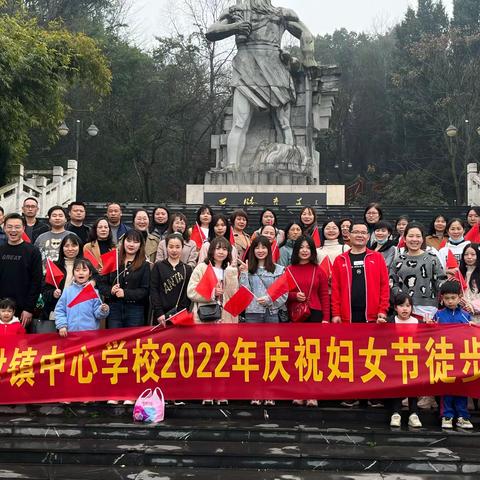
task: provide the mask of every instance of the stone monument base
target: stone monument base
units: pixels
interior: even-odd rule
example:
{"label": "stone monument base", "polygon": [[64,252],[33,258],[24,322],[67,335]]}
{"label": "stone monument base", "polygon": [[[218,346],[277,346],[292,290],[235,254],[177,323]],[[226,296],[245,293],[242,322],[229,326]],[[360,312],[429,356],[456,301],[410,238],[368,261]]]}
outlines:
{"label": "stone monument base", "polygon": [[345,205],[345,185],[339,185],[264,185],[244,184],[233,185],[186,185],[186,204],[209,204],[213,206],[252,206],[256,205],[287,206],[308,206],[341,206]]}

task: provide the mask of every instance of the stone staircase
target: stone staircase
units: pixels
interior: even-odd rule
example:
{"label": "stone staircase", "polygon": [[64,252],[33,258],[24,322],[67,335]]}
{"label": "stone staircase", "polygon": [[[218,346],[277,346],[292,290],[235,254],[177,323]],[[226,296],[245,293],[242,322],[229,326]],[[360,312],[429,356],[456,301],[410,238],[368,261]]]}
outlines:
{"label": "stone staircase", "polygon": [[[314,479],[339,480],[343,479],[428,480],[478,479],[480,474],[480,431],[441,431],[435,412],[424,412],[420,415],[425,426],[421,429],[390,429],[388,425],[389,413],[384,409],[338,409],[334,403],[322,403],[320,408],[293,407],[287,402],[279,402],[273,407],[252,407],[245,402],[233,402],[227,407],[205,407],[195,403],[179,407],[167,406],[166,420],[158,425],[134,424],[131,419],[131,407],[113,406],[97,403],[64,405],[0,406],[0,478],[41,479],[89,479],[174,480],[180,479],[207,480],[224,479],[307,480]],[[480,417],[474,414],[473,422],[478,425]]]}

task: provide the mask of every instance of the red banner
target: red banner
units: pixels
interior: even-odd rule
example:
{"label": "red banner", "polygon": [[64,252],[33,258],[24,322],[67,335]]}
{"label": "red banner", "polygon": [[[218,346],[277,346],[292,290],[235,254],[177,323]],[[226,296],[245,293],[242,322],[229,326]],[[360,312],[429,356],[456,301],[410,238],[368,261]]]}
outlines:
{"label": "red banner", "polygon": [[472,326],[452,325],[413,325],[253,324],[219,324],[188,327],[118,329],[71,333],[64,339],[55,334],[3,336],[0,351],[0,404],[119,399],[134,399],[146,388],[160,386],[167,399],[191,399],[214,398],[243,399],[261,398],[276,399],[333,399],[398,397],[447,394],[480,397],[480,328]]}

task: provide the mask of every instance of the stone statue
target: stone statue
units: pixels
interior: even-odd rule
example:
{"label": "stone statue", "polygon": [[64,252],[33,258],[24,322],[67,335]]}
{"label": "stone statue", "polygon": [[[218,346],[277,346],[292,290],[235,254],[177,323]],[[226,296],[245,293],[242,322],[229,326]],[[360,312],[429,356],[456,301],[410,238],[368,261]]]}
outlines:
{"label": "stone statue", "polygon": [[232,80],[233,96],[232,127],[227,140],[227,167],[235,171],[240,167],[246,144],[247,135],[255,109],[272,110],[276,129],[281,133],[282,139],[279,143],[295,145],[291,124],[291,108],[296,100],[295,86],[290,71],[290,57],[282,52],[280,43],[286,30],[300,40],[304,66],[307,70],[317,66],[314,56],[314,37],[291,9],[274,7],[269,0],[238,0],[237,4],[223,12],[217,22],[210,27],[206,35],[208,40],[217,41],[235,35],[237,53],[233,61],[233,76]]}

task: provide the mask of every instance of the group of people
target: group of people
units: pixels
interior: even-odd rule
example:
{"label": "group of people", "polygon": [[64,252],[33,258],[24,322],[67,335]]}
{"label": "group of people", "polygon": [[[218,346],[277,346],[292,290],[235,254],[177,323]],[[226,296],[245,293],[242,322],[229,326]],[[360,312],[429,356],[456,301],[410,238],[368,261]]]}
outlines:
{"label": "group of people", "polygon": [[[122,222],[122,207],[117,203],[107,204],[105,216],[97,219],[90,228],[85,224],[86,208],[82,202],[72,202],[66,211],[60,205],[49,209],[46,224],[37,218],[39,207],[37,199],[30,197],[24,201],[21,213],[5,214],[0,207],[0,333],[11,333],[57,331],[63,337],[74,331],[142,326],[148,324],[164,324],[183,308],[193,312],[195,322],[238,323],[316,322],[321,323],[385,323],[408,324],[426,322],[451,323],[476,323],[480,318],[480,208],[468,210],[467,220],[435,215],[427,233],[423,226],[402,215],[393,226],[384,220],[380,204],[368,204],[362,219],[326,219],[320,226],[314,207],[304,207],[296,219],[280,230],[274,209],[264,209],[256,228],[249,228],[251,220],[245,210],[237,209],[228,217],[206,205],[199,207],[194,224],[189,226],[185,214],[159,206],[151,212],[141,208],[135,212],[130,227]],[[465,397],[442,397],[442,427],[451,429],[455,418],[457,427],[472,428]],[[254,294],[254,299],[240,316],[234,316],[222,307],[244,285]],[[296,286],[273,301],[268,292],[269,288],[287,269]],[[217,278],[211,296],[201,295],[198,287],[210,266]],[[68,306],[88,284],[97,290],[97,298]],[[409,426],[421,427],[416,399],[409,399]],[[394,399],[392,405],[391,426],[400,426],[401,399]],[[105,254],[117,251],[117,269],[104,269]],[[61,272],[58,282],[45,280],[53,265]],[[295,404],[317,405],[317,399],[293,400]],[[273,404],[275,400],[252,400],[253,404]],[[359,402],[351,401],[343,405],[352,406]]]}

